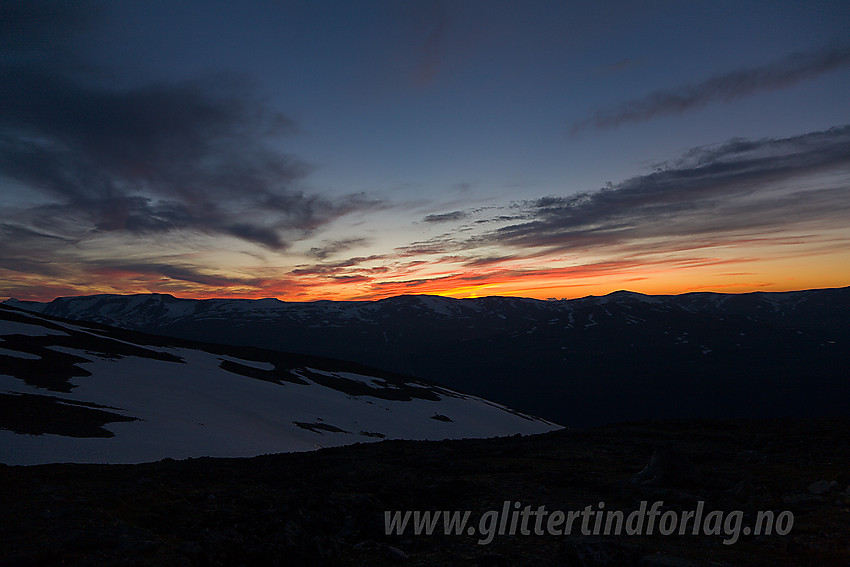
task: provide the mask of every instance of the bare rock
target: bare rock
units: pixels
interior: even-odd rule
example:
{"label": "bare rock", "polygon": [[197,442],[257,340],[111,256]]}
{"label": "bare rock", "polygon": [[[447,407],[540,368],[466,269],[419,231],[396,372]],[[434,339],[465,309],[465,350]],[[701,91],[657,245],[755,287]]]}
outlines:
{"label": "bare rock", "polygon": [[655,553],[657,554],[648,555],[641,558],[638,564],[639,567],[699,567],[699,564],[690,560],[660,553]]}
{"label": "bare rock", "polygon": [[695,486],[701,484],[701,478],[694,464],[684,455],[670,447],[658,447],[654,451],[649,463],[639,472],[632,477],[632,482],[643,485],[658,487],[676,487]]}
{"label": "bare rock", "polygon": [[567,541],[562,544],[561,553],[568,567],[600,567],[634,565],[638,555],[632,547],[608,541],[591,541],[580,540],[576,541]]}
{"label": "bare rock", "polygon": [[409,555],[402,550],[396,547],[388,545],[384,547],[384,554],[387,559],[393,562],[404,562],[409,560]]}
{"label": "bare rock", "polygon": [[489,553],[479,557],[477,563],[478,567],[510,567],[511,563],[505,556],[494,553]]}
{"label": "bare rock", "polygon": [[807,491],[811,494],[820,495],[826,494],[838,485],[837,481],[818,480],[818,481],[812,483],[807,487]]}

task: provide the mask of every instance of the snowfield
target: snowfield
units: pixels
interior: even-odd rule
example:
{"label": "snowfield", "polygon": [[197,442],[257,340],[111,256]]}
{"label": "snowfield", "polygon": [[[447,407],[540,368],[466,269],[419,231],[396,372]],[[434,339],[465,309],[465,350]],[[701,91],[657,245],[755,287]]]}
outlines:
{"label": "snowfield", "polygon": [[[27,464],[62,462],[97,463],[131,463],[202,456],[243,457],[389,439],[441,439],[539,433],[561,428],[556,424],[519,413],[476,397],[464,395],[409,379],[342,370],[338,361],[285,368],[280,353],[256,350],[252,358],[234,350],[233,355],[196,348],[135,344],[124,330],[117,339],[101,328],[96,330],[43,320],[14,309],[0,309],[0,394],[13,407],[0,418],[0,463]],[[115,414],[134,421],[105,421],[101,437],[63,434],[60,411],[69,407],[78,413],[97,412],[93,417]],[[45,361],[80,374],[54,386],[34,386],[33,374]],[[33,415],[15,404],[34,399],[20,394],[49,396],[57,415]],[[103,344],[148,349],[164,359],[111,352]],[[59,326],[67,328],[62,344],[50,343]],[[39,434],[26,433],[43,426],[53,430]],[[70,365],[69,355],[87,360]],[[92,336],[101,340],[94,347],[87,342]]]}

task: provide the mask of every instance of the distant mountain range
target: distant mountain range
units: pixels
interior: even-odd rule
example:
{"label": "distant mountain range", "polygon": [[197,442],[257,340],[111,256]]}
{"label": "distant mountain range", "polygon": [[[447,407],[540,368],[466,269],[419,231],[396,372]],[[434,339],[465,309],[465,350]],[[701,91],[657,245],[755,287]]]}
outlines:
{"label": "distant mountain range", "polygon": [[293,303],[270,299],[180,299],[167,295],[100,295],[57,299],[46,304],[8,300],[7,305],[62,318],[103,323],[156,334],[210,342],[251,346],[352,361],[414,376],[499,402],[568,426],[582,426],[638,419],[692,417],[765,417],[850,414],[850,287],[793,292],[733,294],[695,293],[673,296],[650,296],[628,292],[571,300],[550,301],[505,297],[458,299],[434,296],[401,296],[378,301]]}
{"label": "distant mountain range", "polygon": [[385,439],[434,439],[497,436],[545,432],[561,427],[473,396],[466,395],[391,372],[372,369],[359,364],[302,355],[292,355],[257,348],[209,344],[150,335],[91,323],[74,324],[0,305],[0,463],[23,464],[70,461],[75,462],[129,463],[196,456],[252,456],[265,453],[295,451]]}

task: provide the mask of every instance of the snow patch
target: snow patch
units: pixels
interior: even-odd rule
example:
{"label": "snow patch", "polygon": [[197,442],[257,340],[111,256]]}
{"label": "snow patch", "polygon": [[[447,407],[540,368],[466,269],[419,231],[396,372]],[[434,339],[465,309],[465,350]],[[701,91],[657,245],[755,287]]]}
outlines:
{"label": "snow patch", "polygon": [[10,356],[25,359],[30,359],[34,360],[39,359],[42,357],[29,353],[20,351],[5,349],[7,348],[0,347],[0,355]]}
{"label": "snow patch", "polygon": [[0,336],[5,335],[20,334],[32,336],[63,335],[68,335],[68,333],[38,325],[5,320],[0,320]]}
{"label": "snow patch", "polygon": [[275,369],[275,365],[270,362],[247,360],[225,355],[223,356],[219,355],[219,359],[236,363],[245,366],[260,370],[264,370],[271,371]]}

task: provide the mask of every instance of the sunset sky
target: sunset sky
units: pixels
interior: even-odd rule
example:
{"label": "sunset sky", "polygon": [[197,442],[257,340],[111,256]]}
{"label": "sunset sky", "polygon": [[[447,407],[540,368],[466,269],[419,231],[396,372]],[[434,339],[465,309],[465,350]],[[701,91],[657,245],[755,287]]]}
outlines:
{"label": "sunset sky", "polygon": [[11,0],[0,7],[0,298],[46,300],[69,295],[160,292],[182,297],[276,297],[284,300],[367,299],[422,293],[464,297],[495,295],[572,298],[624,289],[646,293],[775,291],[850,285],[850,2],[420,1],[175,1],[43,2]]}

